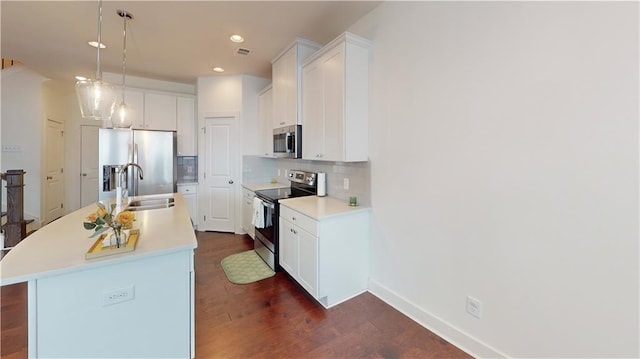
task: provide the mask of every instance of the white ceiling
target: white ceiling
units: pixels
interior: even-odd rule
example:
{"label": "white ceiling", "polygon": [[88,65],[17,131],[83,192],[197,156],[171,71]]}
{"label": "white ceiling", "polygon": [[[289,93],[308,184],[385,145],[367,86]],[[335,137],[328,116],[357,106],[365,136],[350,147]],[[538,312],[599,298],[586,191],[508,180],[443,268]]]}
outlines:
{"label": "white ceiling", "polygon": [[[297,36],[325,44],[344,31],[356,21],[378,5],[378,1],[112,1],[104,0],[103,5],[102,39],[108,48],[101,51],[102,72],[122,73],[123,19],[115,13],[117,9],[127,10],[135,17],[127,25],[127,74],[137,76],[177,82],[195,84],[197,77],[216,75],[211,68],[218,65],[226,70],[224,74],[246,74],[271,78],[271,60]],[[97,38],[98,1],[10,1],[2,0],[1,5],[1,56],[5,58],[17,60],[48,78],[73,83],[75,74],[93,78],[96,71],[96,49],[87,45],[88,41]],[[241,44],[232,43],[228,37],[233,33],[241,34],[247,40]],[[237,47],[249,48],[252,52],[246,57],[235,55]]]}

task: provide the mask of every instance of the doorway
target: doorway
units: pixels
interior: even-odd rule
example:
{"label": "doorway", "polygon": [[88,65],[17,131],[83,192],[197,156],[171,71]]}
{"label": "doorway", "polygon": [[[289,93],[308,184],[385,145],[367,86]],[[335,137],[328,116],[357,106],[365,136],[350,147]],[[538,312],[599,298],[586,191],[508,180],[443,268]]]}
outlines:
{"label": "doorway", "polygon": [[199,159],[201,171],[198,194],[199,200],[199,230],[227,232],[235,232],[236,220],[236,197],[239,192],[237,188],[239,184],[237,170],[239,161],[238,154],[238,115],[230,116],[203,116],[199,143],[201,155]]}
{"label": "doorway", "polygon": [[98,157],[99,131],[99,127],[93,126],[81,125],[81,150],[80,155],[81,159],[80,198],[80,206],[83,207],[98,201],[99,177],[99,162]]}
{"label": "doorway", "polygon": [[54,120],[47,119],[45,133],[45,148],[44,165],[45,179],[43,183],[44,211],[43,223],[47,224],[64,215],[64,137],[63,124]]}

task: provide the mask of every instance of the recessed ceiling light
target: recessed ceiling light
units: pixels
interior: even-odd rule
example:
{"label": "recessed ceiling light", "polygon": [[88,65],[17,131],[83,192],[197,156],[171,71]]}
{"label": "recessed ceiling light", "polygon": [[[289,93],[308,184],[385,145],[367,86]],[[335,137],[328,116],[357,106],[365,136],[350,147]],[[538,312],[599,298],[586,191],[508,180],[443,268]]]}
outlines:
{"label": "recessed ceiling light", "polygon": [[75,79],[78,81],[86,81],[87,79],[86,77],[82,76],[75,76]]}
{"label": "recessed ceiling light", "polygon": [[[93,47],[97,49],[98,43],[97,41],[89,41],[88,44]],[[102,49],[106,48],[106,44],[105,46],[103,42],[102,44],[101,42],[100,47]]]}
{"label": "recessed ceiling light", "polygon": [[214,66],[213,71],[220,73],[224,72],[225,70],[223,68],[219,67],[215,67]]}
{"label": "recessed ceiling light", "polygon": [[237,43],[241,43],[244,42],[244,38],[240,35],[235,34],[230,36],[230,40]]}

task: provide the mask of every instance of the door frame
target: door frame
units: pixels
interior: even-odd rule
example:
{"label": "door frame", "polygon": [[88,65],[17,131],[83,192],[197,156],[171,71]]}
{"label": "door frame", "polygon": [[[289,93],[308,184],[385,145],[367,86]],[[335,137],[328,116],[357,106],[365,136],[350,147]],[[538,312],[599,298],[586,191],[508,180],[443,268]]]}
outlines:
{"label": "door frame", "polygon": [[46,177],[47,175],[47,166],[46,157],[49,144],[47,138],[48,125],[49,121],[60,125],[61,137],[60,149],[61,165],[60,181],[62,194],[61,195],[61,217],[67,213],[67,209],[65,192],[66,184],[66,175],[64,171],[66,163],[65,162],[65,122],[55,119],[47,114],[43,114],[43,129],[40,168],[40,218],[37,227],[39,228],[56,219],[48,219],[47,210],[46,206],[49,193]]}
{"label": "door frame", "polygon": [[234,182],[234,199],[235,203],[234,214],[234,233],[242,233],[242,195],[241,178],[240,174],[242,170],[242,146],[240,133],[241,131],[241,118],[239,112],[229,111],[224,111],[220,112],[199,112],[198,117],[198,199],[197,203],[198,207],[198,214],[197,225],[200,229],[206,227],[203,222],[204,218],[204,212],[203,207],[205,203],[203,199],[206,189],[204,175],[204,170],[206,167],[206,160],[204,131],[207,120],[224,119],[232,118],[235,123],[233,137],[236,144],[235,152],[233,158],[237,165],[234,168],[233,178],[239,179]]}

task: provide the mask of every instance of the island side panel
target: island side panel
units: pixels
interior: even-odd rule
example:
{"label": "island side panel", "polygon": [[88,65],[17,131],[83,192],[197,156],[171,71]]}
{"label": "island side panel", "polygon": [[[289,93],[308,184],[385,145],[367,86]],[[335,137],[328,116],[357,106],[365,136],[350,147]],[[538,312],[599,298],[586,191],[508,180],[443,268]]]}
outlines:
{"label": "island side panel", "polygon": [[37,357],[157,357],[186,358],[191,357],[192,300],[191,284],[193,251],[188,250],[57,276],[36,280],[36,304],[35,313],[29,312],[30,316],[35,315],[36,328],[35,333]]}

